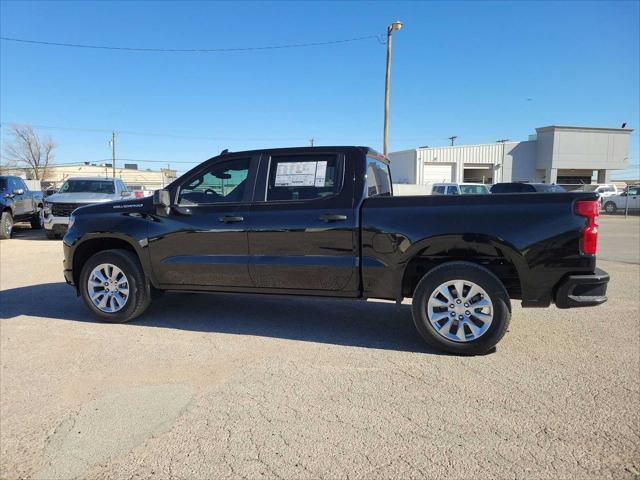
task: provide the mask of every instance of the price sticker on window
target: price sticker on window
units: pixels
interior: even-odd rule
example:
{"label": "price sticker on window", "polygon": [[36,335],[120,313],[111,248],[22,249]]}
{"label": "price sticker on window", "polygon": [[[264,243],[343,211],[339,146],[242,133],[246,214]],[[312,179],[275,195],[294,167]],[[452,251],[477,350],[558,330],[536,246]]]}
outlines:
{"label": "price sticker on window", "polygon": [[275,187],[291,187],[295,186],[324,187],[327,167],[327,161],[319,161],[317,162],[282,162],[278,163],[276,171],[275,182]]}

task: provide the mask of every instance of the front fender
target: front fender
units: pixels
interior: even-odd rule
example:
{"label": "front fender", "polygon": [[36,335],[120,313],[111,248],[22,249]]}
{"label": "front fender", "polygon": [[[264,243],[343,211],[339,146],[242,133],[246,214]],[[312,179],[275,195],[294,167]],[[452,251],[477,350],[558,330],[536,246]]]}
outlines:
{"label": "front fender", "polygon": [[87,218],[78,217],[76,224],[68,231],[63,240],[65,253],[65,269],[73,270],[73,277],[76,281],[79,276],[77,265],[77,254],[81,255],[81,260],[97,251],[113,248],[127,248],[133,250],[140,262],[146,277],[151,281],[152,285],[156,286],[152,272],[148,247],[148,221],[138,214],[125,214],[116,215],[110,218],[105,218],[101,215],[93,215]]}

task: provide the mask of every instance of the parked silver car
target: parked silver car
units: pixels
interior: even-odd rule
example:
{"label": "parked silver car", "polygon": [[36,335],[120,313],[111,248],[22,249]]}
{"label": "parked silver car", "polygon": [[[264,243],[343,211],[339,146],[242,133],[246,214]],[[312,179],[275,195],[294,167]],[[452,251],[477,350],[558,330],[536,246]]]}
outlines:
{"label": "parked silver car", "polygon": [[630,211],[636,211],[640,209],[640,186],[630,186],[622,193],[617,195],[613,195],[603,199],[603,208],[607,214],[614,214],[618,211],[624,211],[628,209]]}
{"label": "parked silver car", "polygon": [[44,204],[44,227],[47,238],[51,239],[58,238],[64,234],[68,227],[69,217],[75,209],[85,205],[115,201],[131,195],[122,180],[118,179],[101,177],[73,177],[66,180],[58,192],[47,197]]}

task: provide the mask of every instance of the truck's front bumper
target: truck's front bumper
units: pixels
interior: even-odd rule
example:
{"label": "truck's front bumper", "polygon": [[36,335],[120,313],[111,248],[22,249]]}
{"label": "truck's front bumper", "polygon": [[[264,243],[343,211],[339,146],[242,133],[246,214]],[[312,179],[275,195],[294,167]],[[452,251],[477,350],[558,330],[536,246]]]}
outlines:
{"label": "truck's front bumper", "polygon": [[556,291],[555,303],[558,308],[564,308],[585,307],[599,305],[607,301],[606,291],[610,276],[602,270],[596,268],[593,274],[568,275],[559,285]]}
{"label": "truck's front bumper", "polygon": [[57,217],[50,214],[45,216],[44,221],[44,228],[47,230],[51,230],[58,234],[64,234],[67,230],[69,221],[69,217]]}

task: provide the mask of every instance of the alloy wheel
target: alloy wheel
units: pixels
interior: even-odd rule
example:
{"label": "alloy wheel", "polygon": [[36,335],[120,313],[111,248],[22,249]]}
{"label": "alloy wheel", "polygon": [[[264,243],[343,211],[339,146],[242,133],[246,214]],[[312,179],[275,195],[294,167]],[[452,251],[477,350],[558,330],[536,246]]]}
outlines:
{"label": "alloy wheel", "polygon": [[458,342],[468,342],[476,340],[487,332],[493,320],[494,310],[491,299],[484,289],[471,281],[458,279],[448,281],[437,287],[429,297],[427,304],[427,316],[432,326],[439,335],[451,341]]}
{"label": "alloy wheel", "polygon": [[114,313],[120,311],[125,305],[129,297],[129,285],[127,277],[120,268],[112,264],[105,263],[96,266],[90,273],[87,283],[87,289],[89,297],[96,308],[105,313]]}

